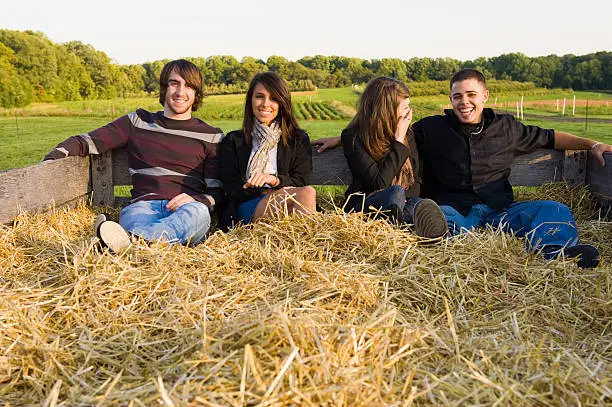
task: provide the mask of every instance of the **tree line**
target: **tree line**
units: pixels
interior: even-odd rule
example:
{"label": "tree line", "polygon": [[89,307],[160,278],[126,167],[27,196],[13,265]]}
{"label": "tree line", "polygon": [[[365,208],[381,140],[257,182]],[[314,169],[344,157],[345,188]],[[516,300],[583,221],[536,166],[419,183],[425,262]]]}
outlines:
{"label": "tree line", "polygon": [[[450,58],[413,58],[406,60],[396,58],[364,59],[340,56],[307,56],[295,61],[274,55],[265,60],[245,56],[239,62],[234,56],[187,57],[202,70],[206,93],[211,94],[244,93],[253,74],[266,70],[276,71],[286,79],[293,90],[310,90],[316,88],[341,87],[365,83],[377,76],[390,76],[407,82],[442,81],[431,86],[416,86],[417,94],[437,94],[446,92],[445,84],[453,73],[460,69],[470,67],[481,70],[488,79],[530,82],[535,86],[549,88],[570,88],[578,90],[599,89],[612,89],[612,52],[604,51],[580,56],[573,55],[529,57],[521,53],[510,53],[494,57],[463,61]],[[0,107],[23,107],[34,101],[43,102],[140,96],[153,94],[158,91],[158,79],[162,68],[168,59],[131,65],[115,64],[105,53],[79,41],[56,44],[49,40],[44,33],[31,31],[0,30]]]}

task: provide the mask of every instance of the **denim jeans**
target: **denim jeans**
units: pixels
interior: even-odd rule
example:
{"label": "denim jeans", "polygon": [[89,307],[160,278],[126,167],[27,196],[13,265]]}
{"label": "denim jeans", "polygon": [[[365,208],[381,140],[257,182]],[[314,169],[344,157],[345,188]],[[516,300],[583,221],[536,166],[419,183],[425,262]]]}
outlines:
{"label": "denim jeans", "polygon": [[423,199],[418,197],[413,197],[406,199],[406,194],[404,189],[398,185],[394,185],[383,190],[377,191],[366,197],[362,194],[355,194],[356,196],[352,198],[347,209],[359,212],[363,211],[367,213],[378,211],[388,211],[394,205],[403,210],[403,222],[409,224],[413,223],[413,217],[414,209],[418,203]]}
{"label": "denim jeans", "polygon": [[526,238],[526,243],[528,251],[537,251],[548,245],[572,246],[578,243],[578,235],[575,221],[568,207],[560,202],[546,200],[513,203],[504,210],[495,210],[485,204],[478,204],[473,206],[467,216],[462,215],[452,207],[444,205],[440,206],[446,218],[451,231],[458,234],[489,225],[499,228],[506,232],[512,232],[517,236]]}
{"label": "denim jeans", "polygon": [[139,201],[129,205],[120,212],[120,224],[127,231],[148,241],[154,241],[159,240],[171,243],[194,244],[201,242],[205,237],[211,225],[211,216],[207,206],[197,201],[186,203],[173,212],[166,208],[167,200],[152,200],[148,201]]}
{"label": "denim jeans", "polygon": [[249,224],[251,221],[255,211],[260,202],[266,197],[266,195],[262,195],[255,198],[243,202],[239,204],[238,209],[238,217],[243,223],[245,225]]}

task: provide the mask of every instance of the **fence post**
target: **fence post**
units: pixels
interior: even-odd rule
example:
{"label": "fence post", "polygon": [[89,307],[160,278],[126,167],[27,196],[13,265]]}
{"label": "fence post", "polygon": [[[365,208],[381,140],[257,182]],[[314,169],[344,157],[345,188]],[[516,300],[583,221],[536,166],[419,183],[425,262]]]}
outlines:
{"label": "fence post", "polygon": [[99,155],[91,155],[91,164],[90,168],[91,174],[93,197],[92,201],[94,206],[114,206],[114,190],[112,172],[112,151],[107,152]]}
{"label": "fence post", "polygon": [[562,116],[566,115],[565,114],[566,98],[565,96],[563,99],[562,112]]}
{"label": "fence post", "polygon": [[569,185],[574,186],[585,185],[586,177],[587,156],[588,150],[564,150],[563,175],[563,180]]}

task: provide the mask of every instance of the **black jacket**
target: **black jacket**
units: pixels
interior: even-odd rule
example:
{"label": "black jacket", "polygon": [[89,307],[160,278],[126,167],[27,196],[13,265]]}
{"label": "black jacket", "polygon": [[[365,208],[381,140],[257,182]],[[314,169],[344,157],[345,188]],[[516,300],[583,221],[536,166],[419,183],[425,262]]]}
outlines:
{"label": "black jacket", "polygon": [[497,210],[504,209],[514,201],[512,187],[508,181],[514,156],[529,153],[542,147],[554,148],[554,131],[533,126],[526,126],[512,116],[504,114],[496,114],[492,109],[486,108],[483,113],[485,122],[483,131],[477,135],[466,136],[457,118],[452,110],[445,110],[445,115],[431,116],[418,121],[413,127],[418,148],[424,166],[422,195],[433,199],[440,205],[450,205],[466,216],[474,204],[484,203]]}
{"label": "black jacket", "polygon": [[[222,230],[226,230],[237,222],[237,208],[240,203],[255,198],[263,193],[263,188],[254,188],[244,189],[243,186],[246,181],[246,173],[252,146],[246,144],[243,131],[237,130],[228,133],[220,144],[220,177],[229,203],[221,218],[219,226]],[[300,130],[295,136],[288,139],[287,146],[279,142],[277,153],[277,175],[280,181],[279,185],[274,188],[278,189],[287,186],[299,187],[308,185],[312,171],[312,151],[309,138],[306,132]]]}
{"label": "black jacket", "polygon": [[[346,196],[350,199],[350,194],[361,192],[366,194],[391,187],[394,178],[400,171],[406,159],[410,156],[415,182],[406,192],[407,197],[419,197],[421,180],[419,168],[420,168],[416,144],[411,131],[408,135],[408,147],[396,140],[392,141],[389,153],[379,162],[375,161],[367,152],[359,135],[355,128],[347,127],[341,134],[341,138],[345,156],[352,174],[353,180],[346,192]],[[352,207],[349,202],[346,207]]]}

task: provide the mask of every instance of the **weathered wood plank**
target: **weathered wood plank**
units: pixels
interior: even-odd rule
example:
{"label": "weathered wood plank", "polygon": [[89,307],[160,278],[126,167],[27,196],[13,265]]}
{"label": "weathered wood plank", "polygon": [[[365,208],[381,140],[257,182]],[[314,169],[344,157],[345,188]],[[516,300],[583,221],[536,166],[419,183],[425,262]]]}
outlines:
{"label": "weathered wood plank", "polygon": [[58,206],[85,196],[91,191],[90,184],[90,174],[89,165],[90,161],[88,157],[68,157],[64,159],[44,162],[33,166],[5,171],[0,173],[0,224],[10,222],[22,210],[35,212],[48,210],[50,205],[54,204]]}
{"label": "weathered wood plank", "polygon": [[314,146],[312,150],[313,172],[311,178],[311,184],[316,185],[349,185],[353,179],[345,157],[342,148],[337,148],[319,153]]}
{"label": "weathered wood plank", "polygon": [[604,153],[604,157],[606,165],[602,166],[600,162],[591,154],[588,155],[586,177],[586,184],[595,197],[599,201],[603,214],[612,220],[612,153]]}
{"label": "weathered wood plank", "polygon": [[514,186],[538,186],[548,182],[561,181],[563,174],[563,161],[564,157],[563,152],[552,149],[540,149],[532,153],[516,157],[511,169],[510,183]]}
{"label": "weathered wood plank", "polygon": [[563,180],[567,183],[572,186],[585,185],[586,173],[586,166],[588,151],[586,150],[567,150],[564,152],[563,175]]}
{"label": "weathered wood plank", "polygon": [[[552,149],[541,149],[533,153],[517,157],[512,167],[510,182],[517,186],[538,186],[549,182],[566,180],[573,185],[579,185],[584,183],[586,159],[585,152],[570,151],[566,153]],[[347,185],[351,183],[352,177],[342,150],[338,148],[318,153],[314,147],[312,151],[313,161],[313,173],[311,179],[312,185]],[[113,153],[113,185],[131,185],[131,179],[128,171],[127,156],[124,150],[118,150]]]}
{"label": "weathered wood plank", "polygon": [[[580,165],[584,166],[585,162],[572,155],[565,165],[563,152],[552,149],[541,149],[533,153],[517,157],[513,165],[510,180],[513,186],[538,186],[548,182],[563,180],[564,165],[571,169],[573,180],[581,180],[577,175]],[[341,148],[332,149],[319,154],[313,147],[313,169],[312,184],[317,185],[346,185],[350,184],[352,177]],[[580,170],[584,173],[584,167]]]}
{"label": "weathered wood plank", "polygon": [[113,185],[132,185],[131,175],[129,173],[129,166],[127,156],[127,149],[120,149],[113,151],[112,162],[112,169]]}
{"label": "weathered wood plank", "polygon": [[[338,148],[319,153],[313,147],[313,173],[311,183],[315,185],[346,185],[350,184],[352,177],[341,148]],[[127,155],[125,149],[113,151],[112,174],[114,185],[131,185],[131,177],[128,170],[129,166],[127,160]]]}
{"label": "weathered wood plank", "polygon": [[93,195],[92,198],[93,204],[99,206],[113,206],[115,202],[112,168],[112,152],[108,152],[100,155],[91,155],[91,175]]}

